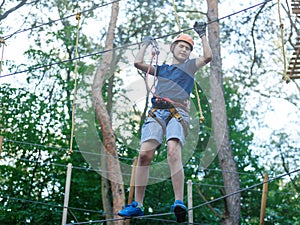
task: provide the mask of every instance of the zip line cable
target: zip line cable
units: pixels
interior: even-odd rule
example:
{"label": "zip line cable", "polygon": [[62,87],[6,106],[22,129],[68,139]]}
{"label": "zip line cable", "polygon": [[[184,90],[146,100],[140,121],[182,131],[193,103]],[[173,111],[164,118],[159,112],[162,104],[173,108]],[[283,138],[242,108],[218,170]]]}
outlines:
{"label": "zip line cable", "polygon": [[[35,29],[39,28],[46,25],[51,25],[49,24],[55,23],[59,21],[65,20],[69,18],[75,16],[76,18],[77,12],[76,14],[72,14],[63,18],[58,19],[49,21],[50,22],[44,23],[43,23],[39,25],[33,27],[27,28],[23,30],[17,31],[9,35],[4,36],[3,39],[6,40],[17,34],[21,33]],[[114,0],[114,1],[97,6],[95,6],[90,9],[85,10],[80,13],[82,14],[92,11],[98,8],[99,8],[112,4],[116,2],[122,1],[124,0]]]}
{"label": "zip line cable", "polygon": [[125,45],[119,47],[111,48],[113,49],[108,49],[98,52],[93,53],[75,58],[64,60],[57,62],[51,63],[46,65],[34,66],[28,67],[30,68],[22,71],[17,71],[9,74],[3,75],[0,78],[11,76],[18,74],[19,74],[31,71],[36,70],[43,68],[50,67],[56,65],[58,65],[64,63],[71,62],[75,60],[78,60],[93,56],[98,55],[100,55],[108,52],[117,50],[130,47],[136,45],[140,44],[143,42],[140,42],[136,43]]}
{"label": "zip line cable", "polygon": [[[49,67],[63,63],[71,62],[75,60],[81,59],[97,55],[100,55],[108,52],[126,48],[137,45],[141,44],[143,42],[135,42],[137,43],[133,43],[113,48],[104,50],[99,52],[92,53],[87,55],[71,59],[64,60],[57,62],[45,65],[35,66],[31,66],[27,69],[22,71],[17,71],[9,74],[3,75],[0,78],[5,77],[11,76],[27,72],[34,70],[37,70],[42,68]],[[241,10],[228,15],[218,19],[211,21],[210,21],[206,24],[210,24],[224,19],[240,13],[267,3],[274,0],[267,0],[265,1]],[[175,33],[171,33],[154,38],[155,40],[165,38],[169,36],[173,36],[178,34],[181,32],[174,32]],[[180,31],[184,32],[188,31],[193,29],[194,28],[190,28]]]}
{"label": "zip line cable", "polygon": [[[226,18],[228,18],[232,16],[249,10],[253,8],[255,8],[259,6],[267,3],[272,1],[274,0],[267,0],[262,2],[249,7],[238,11],[233,13],[217,19],[207,22],[207,25],[217,22]],[[164,35],[156,38],[154,39],[164,38],[170,36],[178,35],[180,32],[175,32],[170,34]],[[189,31],[195,29],[193,28],[188,28],[181,31],[182,32],[184,32]]]}

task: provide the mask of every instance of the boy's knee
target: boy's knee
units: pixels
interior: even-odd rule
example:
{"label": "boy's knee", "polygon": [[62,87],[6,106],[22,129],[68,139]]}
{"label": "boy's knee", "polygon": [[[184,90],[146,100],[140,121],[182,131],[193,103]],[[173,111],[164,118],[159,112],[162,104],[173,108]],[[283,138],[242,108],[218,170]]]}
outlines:
{"label": "boy's knee", "polygon": [[149,140],[151,141],[147,141],[142,144],[141,147],[139,154],[139,160],[140,164],[144,165],[146,164],[150,164],[152,160],[153,156],[154,153],[156,149],[159,145],[159,143],[158,142],[154,140]]}
{"label": "boy's knee", "polygon": [[152,158],[153,155],[151,151],[143,150],[141,150],[139,154],[139,160],[141,164],[149,164],[147,163],[151,162]]}
{"label": "boy's knee", "polygon": [[168,157],[169,161],[176,161],[180,160],[181,156],[181,148],[180,141],[177,139],[173,139],[169,140],[167,145],[168,149]]}

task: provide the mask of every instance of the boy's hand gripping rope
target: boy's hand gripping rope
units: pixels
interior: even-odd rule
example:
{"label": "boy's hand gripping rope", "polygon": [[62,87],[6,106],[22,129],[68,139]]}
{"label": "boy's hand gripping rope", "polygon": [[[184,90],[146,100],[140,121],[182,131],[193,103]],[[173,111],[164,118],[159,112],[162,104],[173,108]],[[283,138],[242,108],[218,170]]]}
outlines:
{"label": "boy's hand gripping rope", "polygon": [[154,85],[153,84],[151,88],[149,85],[148,78],[149,73],[150,73],[153,62],[153,59],[156,58],[156,63],[155,61],[156,67],[154,73],[154,78],[156,78],[156,74],[157,70],[156,70],[158,63],[158,56],[160,53],[160,52],[157,41],[152,37],[150,36],[143,38],[143,43],[148,46],[151,45],[152,45],[152,55],[151,59],[146,75],[146,83],[147,89],[150,93],[154,95],[154,91],[153,93],[152,89]]}

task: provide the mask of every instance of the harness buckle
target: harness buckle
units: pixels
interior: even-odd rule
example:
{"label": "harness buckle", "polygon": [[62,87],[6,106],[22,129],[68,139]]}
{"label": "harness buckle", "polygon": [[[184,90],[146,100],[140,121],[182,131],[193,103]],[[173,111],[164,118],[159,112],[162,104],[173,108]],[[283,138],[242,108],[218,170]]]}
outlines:
{"label": "harness buckle", "polygon": [[170,102],[166,101],[161,98],[157,97],[156,97],[151,100],[154,108],[161,109],[169,109],[173,107],[173,106]]}

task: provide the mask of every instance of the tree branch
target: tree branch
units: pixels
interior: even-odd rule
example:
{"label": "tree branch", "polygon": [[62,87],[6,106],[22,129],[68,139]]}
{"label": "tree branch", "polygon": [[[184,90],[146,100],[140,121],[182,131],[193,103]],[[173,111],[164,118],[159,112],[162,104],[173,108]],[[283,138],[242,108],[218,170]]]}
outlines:
{"label": "tree branch", "polygon": [[[224,216],[220,214],[215,210],[214,209],[210,204],[206,204],[206,205],[210,211],[212,211],[213,214],[222,220],[224,219]],[[208,202],[204,195],[202,193],[199,187],[197,185],[196,189],[197,188],[198,193],[202,199],[206,202]]]}
{"label": "tree branch", "polygon": [[[15,11],[23,6],[27,3],[27,0],[22,0],[19,4],[14,7],[13,7],[5,12],[1,15],[0,16],[0,21],[4,19],[11,13]],[[3,5],[5,1],[3,1],[3,4],[1,5]]]}

